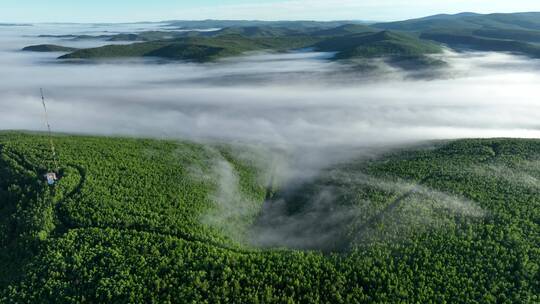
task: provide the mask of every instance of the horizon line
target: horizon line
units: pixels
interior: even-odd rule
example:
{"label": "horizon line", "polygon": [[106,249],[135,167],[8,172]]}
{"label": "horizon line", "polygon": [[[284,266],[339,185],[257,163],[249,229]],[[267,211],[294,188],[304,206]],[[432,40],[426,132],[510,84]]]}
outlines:
{"label": "horizon line", "polygon": [[245,19],[241,18],[235,19],[216,19],[212,18],[200,19],[174,19],[150,21],[149,20],[143,21],[127,21],[123,22],[111,21],[81,22],[66,21],[50,22],[34,22],[30,21],[18,22],[0,21],[0,25],[17,25],[22,26],[26,25],[28,26],[36,24],[138,24],[184,22],[222,21],[238,21],[261,22],[318,22],[322,23],[339,22],[345,22],[349,21],[354,22],[372,23],[385,22],[395,22],[425,18],[442,15],[454,16],[462,14],[474,14],[488,16],[488,15],[507,14],[517,14],[540,13],[540,11],[522,11],[498,13],[478,13],[471,11],[465,11],[457,13],[441,13],[404,19],[382,20],[352,19],[331,19],[327,20],[315,19],[272,19],[274,20],[266,19]]}

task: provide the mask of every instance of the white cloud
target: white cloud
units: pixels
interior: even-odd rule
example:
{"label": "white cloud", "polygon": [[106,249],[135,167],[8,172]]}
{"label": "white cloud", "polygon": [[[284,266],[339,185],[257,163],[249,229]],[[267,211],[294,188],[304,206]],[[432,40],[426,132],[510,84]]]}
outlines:
{"label": "white cloud", "polygon": [[332,146],[348,144],[367,144],[463,137],[540,137],[540,87],[539,61],[502,54],[445,54],[452,67],[448,72],[453,78],[429,80],[408,80],[402,72],[373,79],[357,73],[342,74],[344,67],[321,59],[321,54],[260,55],[204,65],[188,64],[157,65],[140,62],[122,62],[98,64],[59,64],[54,62],[54,54],[37,54],[18,51],[22,46],[39,43],[58,43],[53,40],[40,39],[26,35],[51,32],[50,25],[46,30],[39,28],[0,30],[0,108],[0,129],[43,129],[42,115],[38,97],[39,87],[46,88],[53,128],[59,131],[110,134],[143,135],[200,138],[212,137],[226,140],[261,141],[284,145],[306,145]]}

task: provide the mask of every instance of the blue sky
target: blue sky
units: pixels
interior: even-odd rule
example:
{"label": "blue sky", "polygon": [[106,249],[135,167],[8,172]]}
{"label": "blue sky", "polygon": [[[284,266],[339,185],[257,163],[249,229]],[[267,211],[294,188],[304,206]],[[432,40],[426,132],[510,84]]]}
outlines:
{"label": "blue sky", "polygon": [[151,21],[178,19],[221,19],[302,20],[398,20],[440,13],[455,13],[465,11],[473,11],[482,13],[505,12],[540,11],[540,0],[369,0],[261,0],[257,1],[235,0],[196,0],[192,1],[178,0],[68,0],[0,0],[0,22],[106,22]]}

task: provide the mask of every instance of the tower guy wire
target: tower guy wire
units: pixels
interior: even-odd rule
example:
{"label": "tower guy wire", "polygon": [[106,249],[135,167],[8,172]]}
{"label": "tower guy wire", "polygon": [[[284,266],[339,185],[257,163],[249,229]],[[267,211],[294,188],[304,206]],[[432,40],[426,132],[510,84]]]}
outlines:
{"label": "tower guy wire", "polygon": [[46,103],[45,100],[43,90],[44,89],[40,88],[41,99],[45,115],[45,120],[48,132],[48,137],[51,149],[54,166],[53,170],[57,173],[58,173],[59,169],[59,167],[55,148],[50,125],[49,120]]}

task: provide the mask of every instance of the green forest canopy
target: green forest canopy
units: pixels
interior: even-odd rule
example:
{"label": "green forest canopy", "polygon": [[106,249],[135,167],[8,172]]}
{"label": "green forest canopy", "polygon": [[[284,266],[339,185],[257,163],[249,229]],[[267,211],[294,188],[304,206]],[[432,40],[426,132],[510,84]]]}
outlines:
{"label": "green forest canopy", "polygon": [[2,302],[79,303],[87,302],[234,303],[530,303],[540,301],[540,201],[538,180],[540,176],[540,141],[512,139],[463,140],[432,143],[426,146],[393,151],[374,159],[353,161],[327,169],[316,178],[301,185],[292,193],[275,192],[274,199],[286,199],[291,203],[288,214],[293,218],[312,208],[313,198],[329,188],[334,194],[318,217],[343,208],[357,213],[336,227],[326,226],[321,230],[338,229],[339,241],[326,248],[312,247],[307,250],[280,248],[257,248],[228,234],[227,226],[205,224],[201,219],[221,208],[215,201],[220,185],[220,168],[229,168],[247,209],[256,211],[243,214],[227,225],[236,225],[247,234],[257,226],[257,217],[268,194],[258,164],[234,152],[235,147],[202,145],[190,142],[58,135],[54,138],[59,153],[62,178],[55,188],[48,187],[41,176],[50,166],[47,137],[37,134],[2,132],[0,136],[0,283]]}

